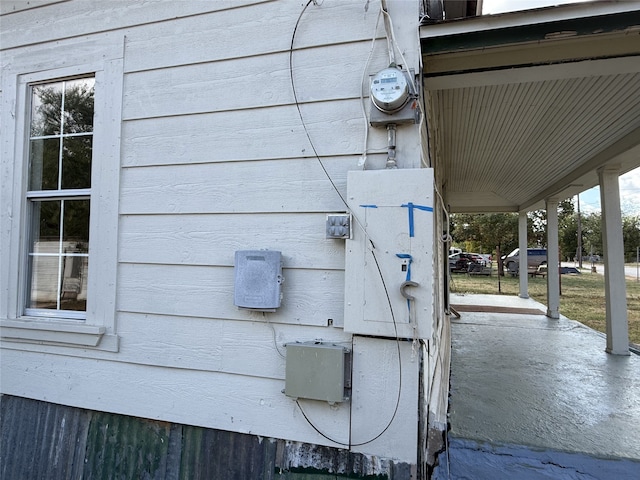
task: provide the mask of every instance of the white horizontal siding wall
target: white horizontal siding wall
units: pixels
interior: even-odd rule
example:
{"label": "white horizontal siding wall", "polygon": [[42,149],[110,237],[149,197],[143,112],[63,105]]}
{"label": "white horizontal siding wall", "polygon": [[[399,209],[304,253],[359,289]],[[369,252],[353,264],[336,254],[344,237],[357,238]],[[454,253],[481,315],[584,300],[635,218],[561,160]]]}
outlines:
{"label": "white horizontal siding wall", "polygon": [[[311,3],[302,15],[301,1],[282,1],[96,2],[92,0],[72,0],[5,15],[1,37],[5,65],[47,69],[66,61],[55,53],[59,48],[76,48],[78,58],[91,56],[93,45],[124,43],[124,88],[122,109],[116,333],[120,340],[119,352],[90,351],[57,346],[11,344],[3,353],[3,391],[87,408],[340,447],[349,440],[349,402],[332,407],[320,402],[305,402],[305,412],[331,440],[321,436],[307,423],[293,401],[282,394],[285,362],[278,351],[287,342],[320,340],[351,343],[351,336],[342,332],[344,285],[344,242],[324,239],[326,213],[345,211],[346,171],[358,168],[363,154],[365,122],[360,101],[363,70],[367,76],[389,64],[381,19],[375,48],[370,55],[379,6],[376,2],[326,0],[319,7]],[[354,367],[362,388],[355,401],[366,436],[374,437],[392,417],[398,393],[393,380],[402,375],[401,413],[386,436],[357,450],[416,463],[418,361],[406,347],[372,339],[359,341],[361,363]],[[237,309],[233,303],[233,252],[245,249],[282,250],[284,266],[283,303],[276,313],[264,314]],[[398,129],[398,156],[401,167],[420,165],[417,129]],[[386,130],[369,131],[369,167],[383,167],[386,157]],[[416,37],[406,50],[417,59],[417,27],[401,26],[399,38]],[[417,2],[396,2],[403,16],[408,5],[417,12]],[[369,423],[377,413],[382,425]],[[401,350],[405,363],[396,363]]]}

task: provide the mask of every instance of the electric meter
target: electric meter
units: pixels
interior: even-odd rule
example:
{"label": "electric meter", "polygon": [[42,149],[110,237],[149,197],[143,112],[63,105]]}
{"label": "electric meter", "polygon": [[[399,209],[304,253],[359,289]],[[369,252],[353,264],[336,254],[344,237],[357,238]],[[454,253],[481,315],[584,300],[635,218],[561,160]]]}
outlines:
{"label": "electric meter", "polygon": [[408,101],[410,94],[407,79],[404,73],[397,68],[389,67],[379,72],[372,78],[370,91],[373,104],[381,111],[390,114],[400,110]]}

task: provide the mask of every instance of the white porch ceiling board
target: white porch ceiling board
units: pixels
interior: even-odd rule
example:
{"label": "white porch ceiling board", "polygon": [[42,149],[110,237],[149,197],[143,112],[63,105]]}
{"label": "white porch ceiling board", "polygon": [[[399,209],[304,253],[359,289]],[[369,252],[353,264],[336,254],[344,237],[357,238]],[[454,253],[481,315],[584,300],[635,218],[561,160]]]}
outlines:
{"label": "white porch ceiling board", "polygon": [[524,204],[547,186],[550,179],[564,177],[603,149],[640,125],[640,74],[626,74],[473,87],[432,91],[435,115],[442,127],[437,138],[439,152],[444,156],[448,192],[490,192],[505,199],[506,204]]}

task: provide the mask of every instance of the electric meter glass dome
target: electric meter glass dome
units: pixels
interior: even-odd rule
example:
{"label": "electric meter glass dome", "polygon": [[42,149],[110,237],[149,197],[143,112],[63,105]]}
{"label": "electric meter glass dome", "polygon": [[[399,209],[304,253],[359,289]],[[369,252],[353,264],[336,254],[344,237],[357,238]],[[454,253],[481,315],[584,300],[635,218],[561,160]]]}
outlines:
{"label": "electric meter glass dome", "polygon": [[371,97],[373,102],[376,107],[384,112],[392,113],[402,108],[409,98],[409,91],[406,77],[402,71],[396,68],[389,67],[379,72],[373,77],[371,84]]}

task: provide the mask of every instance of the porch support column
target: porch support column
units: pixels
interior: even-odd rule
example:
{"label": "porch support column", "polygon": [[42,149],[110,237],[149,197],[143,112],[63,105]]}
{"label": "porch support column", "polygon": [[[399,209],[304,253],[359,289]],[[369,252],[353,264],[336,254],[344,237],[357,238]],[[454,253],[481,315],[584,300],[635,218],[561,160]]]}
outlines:
{"label": "porch support column", "polygon": [[602,215],[602,229],[605,272],[604,271],[605,287],[606,317],[606,352],[615,355],[629,355],[629,348],[628,325],[626,295],[626,284],[624,270],[624,253],[619,187],[618,178],[620,169],[616,166],[608,166],[598,169]]}
{"label": "porch support column", "polygon": [[522,253],[527,251],[528,242],[527,233],[527,217],[526,212],[519,212],[519,229],[518,233],[519,243],[519,298],[529,298],[528,291],[528,272],[527,255]]}
{"label": "porch support column", "polygon": [[558,209],[559,201],[555,198],[546,199],[547,221],[547,311],[546,315],[553,319],[559,319],[560,284],[559,283],[559,253],[558,230]]}

